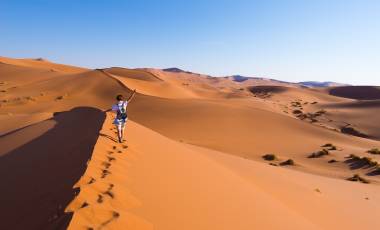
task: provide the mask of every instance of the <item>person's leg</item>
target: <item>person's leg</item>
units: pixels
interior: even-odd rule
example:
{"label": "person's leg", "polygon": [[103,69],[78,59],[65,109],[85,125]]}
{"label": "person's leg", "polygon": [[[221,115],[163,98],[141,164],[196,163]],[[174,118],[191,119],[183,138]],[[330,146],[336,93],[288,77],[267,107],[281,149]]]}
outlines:
{"label": "person's leg", "polygon": [[117,125],[118,139],[120,144],[122,142],[122,138],[123,134],[121,133],[123,133],[122,129],[122,125],[120,124]]}
{"label": "person's leg", "polygon": [[124,139],[124,135],[125,125],[125,121],[121,126],[121,138],[122,142]]}

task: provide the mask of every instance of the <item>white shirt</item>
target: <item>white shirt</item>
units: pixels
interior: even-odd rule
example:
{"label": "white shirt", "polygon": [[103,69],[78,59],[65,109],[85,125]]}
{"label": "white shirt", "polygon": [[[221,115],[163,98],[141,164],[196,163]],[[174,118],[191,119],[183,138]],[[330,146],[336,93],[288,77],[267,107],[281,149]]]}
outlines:
{"label": "white shirt", "polygon": [[128,101],[119,101],[118,103],[113,105],[112,107],[112,111],[118,112],[117,111],[120,109],[118,108],[122,108],[124,107],[125,112],[126,110],[126,108],[128,104]]}

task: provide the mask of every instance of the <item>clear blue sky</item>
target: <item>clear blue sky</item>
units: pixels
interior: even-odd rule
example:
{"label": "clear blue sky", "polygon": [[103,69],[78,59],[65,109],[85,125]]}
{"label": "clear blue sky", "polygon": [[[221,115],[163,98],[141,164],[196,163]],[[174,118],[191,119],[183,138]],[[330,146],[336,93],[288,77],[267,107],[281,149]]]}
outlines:
{"label": "clear blue sky", "polygon": [[113,66],[136,67],[153,67],[158,68],[177,67],[192,71],[219,76],[235,74],[272,78],[290,81],[315,80],[323,81],[327,80],[355,84],[373,84],[380,85],[380,1],[374,0],[264,0],[260,1],[236,0],[151,0],[25,0],[0,0],[0,56],[17,57],[42,57],[57,62],[95,68]]}

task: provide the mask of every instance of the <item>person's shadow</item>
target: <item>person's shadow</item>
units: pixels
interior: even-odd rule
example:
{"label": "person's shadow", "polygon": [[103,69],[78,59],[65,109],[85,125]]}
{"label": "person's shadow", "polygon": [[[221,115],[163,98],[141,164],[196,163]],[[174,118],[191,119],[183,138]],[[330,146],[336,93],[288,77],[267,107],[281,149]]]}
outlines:
{"label": "person's shadow", "polygon": [[32,125],[0,137],[0,139],[4,138],[17,140],[17,134],[23,132],[28,133],[52,120],[56,122],[55,126],[42,135],[19,147],[7,153],[0,156],[0,229],[66,229],[72,217],[72,213],[65,213],[64,209],[79,191],[72,188],[85,172],[87,163],[90,159],[101,128],[105,118],[105,113],[98,109],[87,107],[78,107],[66,112],[56,113],[52,119]]}

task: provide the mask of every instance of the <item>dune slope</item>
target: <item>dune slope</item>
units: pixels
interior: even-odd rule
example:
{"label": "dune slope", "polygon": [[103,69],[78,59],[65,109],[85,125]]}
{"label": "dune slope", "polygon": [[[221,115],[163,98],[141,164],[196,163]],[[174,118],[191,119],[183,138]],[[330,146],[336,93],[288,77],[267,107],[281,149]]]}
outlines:
{"label": "dune slope", "polygon": [[[68,206],[68,211],[75,211],[69,229],[92,228],[120,229],[122,228],[139,229],[246,229],[258,228],[263,229],[334,229],[338,226],[345,229],[369,228],[378,224],[375,217],[380,208],[376,203],[380,200],[378,186],[368,186],[340,180],[327,178],[271,166],[211,150],[174,141],[134,122],[128,122],[128,144],[117,144],[112,140],[113,130],[110,117],[106,121],[101,131],[102,134],[94,150],[94,157],[82,178],[77,185],[81,190],[80,195]],[[102,174],[106,168],[107,175]]]}
{"label": "dune slope", "polygon": [[[105,116],[100,110],[91,108],[82,107],[55,115],[53,119],[47,120],[9,134],[0,138],[0,170],[1,178],[0,214],[3,218],[0,222],[0,229],[63,229],[69,222],[72,214],[64,213],[64,208],[73,198],[77,192],[73,187],[76,181],[81,177],[92,154],[93,148],[98,137],[98,133]],[[24,145],[18,146],[22,139],[26,140]]]}

